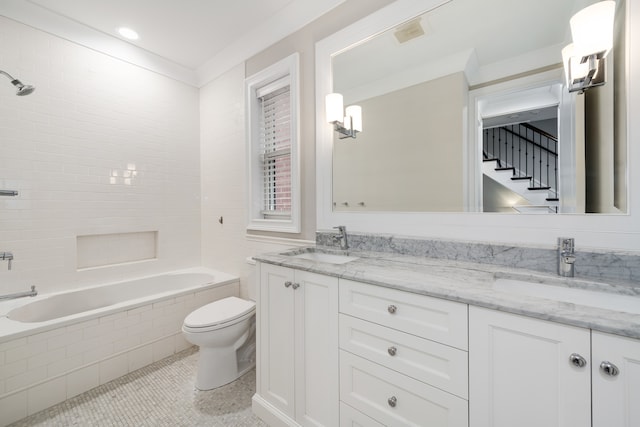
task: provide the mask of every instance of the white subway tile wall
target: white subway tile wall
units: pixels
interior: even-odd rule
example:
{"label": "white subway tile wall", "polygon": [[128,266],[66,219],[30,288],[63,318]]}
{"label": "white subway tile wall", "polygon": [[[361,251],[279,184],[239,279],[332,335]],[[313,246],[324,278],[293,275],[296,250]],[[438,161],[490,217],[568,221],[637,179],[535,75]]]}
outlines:
{"label": "white subway tile wall", "polygon": [[[199,90],[195,88],[10,20],[0,16],[0,69],[37,88],[31,95],[18,97],[7,78],[0,82],[0,188],[20,191],[18,197],[0,197],[0,250],[14,253],[13,269],[9,272],[5,261],[0,261],[0,294],[23,291],[33,283],[41,293],[200,265],[200,189]],[[76,262],[76,236],[144,232],[157,230],[157,259],[78,272]]]}
{"label": "white subway tile wall", "polygon": [[0,425],[6,425],[147,365],[185,349],[191,346],[182,336],[181,328],[185,317],[196,308],[213,301],[229,296],[237,296],[239,291],[238,282],[165,300],[111,314],[29,336],[0,343]]}

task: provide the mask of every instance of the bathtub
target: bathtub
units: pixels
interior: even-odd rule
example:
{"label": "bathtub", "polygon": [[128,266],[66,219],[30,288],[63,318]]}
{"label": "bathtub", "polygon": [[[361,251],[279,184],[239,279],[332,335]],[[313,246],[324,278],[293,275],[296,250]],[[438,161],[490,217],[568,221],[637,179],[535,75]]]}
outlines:
{"label": "bathtub", "polygon": [[35,297],[28,297],[0,302],[0,415],[0,425],[6,425],[187,348],[191,345],[182,338],[181,329],[184,317],[196,308],[221,298],[239,295],[239,279],[232,275],[204,268],[196,268],[142,278]]}

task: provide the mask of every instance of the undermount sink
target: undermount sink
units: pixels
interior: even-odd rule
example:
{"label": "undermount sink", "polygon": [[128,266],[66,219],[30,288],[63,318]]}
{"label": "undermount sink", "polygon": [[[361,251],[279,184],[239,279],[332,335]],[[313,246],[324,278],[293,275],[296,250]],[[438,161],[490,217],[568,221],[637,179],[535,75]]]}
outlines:
{"label": "undermount sink", "polygon": [[358,259],[358,257],[348,256],[347,255],[331,254],[319,252],[306,252],[291,256],[294,258],[304,259],[323,263],[336,264],[338,265],[347,263]]}
{"label": "undermount sink", "polygon": [[629,313],[640,314],[640,297],[635,296],[618,294],[609,292],[546,284],[510,278],[497,278],[494,283],[493,288],[500,291],[525,296],[530,296],[594,307],[625,312]]}

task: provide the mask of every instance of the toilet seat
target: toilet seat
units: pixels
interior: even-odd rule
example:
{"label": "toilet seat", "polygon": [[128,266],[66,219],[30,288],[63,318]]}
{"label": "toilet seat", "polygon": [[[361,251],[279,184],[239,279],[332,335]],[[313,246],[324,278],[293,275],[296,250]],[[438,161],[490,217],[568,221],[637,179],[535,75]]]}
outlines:
{"label": "toilet seat", "polygon": [[230,324],[236,323],[254,314],[255,310],[255,302],[235,297],[228,297],[223,299],[213,302],[197,309],[188,315],[184,320],[183,329],[190,332],[206,332],[226,327]]}

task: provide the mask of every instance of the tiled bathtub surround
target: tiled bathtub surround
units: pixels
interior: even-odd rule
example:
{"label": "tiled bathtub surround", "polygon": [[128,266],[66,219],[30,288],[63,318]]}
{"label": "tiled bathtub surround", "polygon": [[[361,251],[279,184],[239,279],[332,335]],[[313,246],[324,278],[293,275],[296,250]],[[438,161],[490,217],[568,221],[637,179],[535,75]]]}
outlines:
{"label": "tiled bathtub surround", "polygon": [[0,337],[0,425],[5,425],[25,417],[187,348],[191,345],[183,339],[181,329],[185,316],[198,307],[227,296],[238,295],[238,281],[217,287],[193,292],[176,297],[166,296],[154,302],[108,314],[30,335],[3,341]]}
{"label": "tiled bathtub surround", "polygon": [[[0,251],[11,251],[14,255],[12,270],[7,272],[6,262],[0,264],[0,294],[24,291],[34,284],[40,292],[52,292],[131,277],[191,267],[200,264],[200,230],[199,93],[198,89],[0,16],[0,68],[37,88],[30,96],[18,97],[7,80],[3,81],[0,96],[0,188],[20,191],[18,197],[0,197]],[[76,237],[157,231],[157,259],[127,263],[122,265],[77,271],[76,257],[83,248]],[[80,253],[82,267],[122,261],[118,259],[96,259],[96,253]]]}
{"label": "tiled bathtub surround", "polygon": [[[479,263],[514,268],[521,268],[546,273],[556,274],[557,270],[557,248],[538,248],[455,241],[432,240],[402,236],[382,235],[348,232],[349,246],[351,250],[389,253],[447,260]],[[580,250],[579,240],[576,244],[576,277],[591,278],[629,282],[640,286],[640,254],[584,251]],[[335,232],[318,231],[316,235],[316,244],[321,246],[340,247],[334,240]]]}

